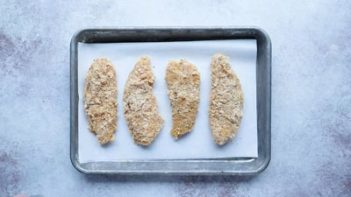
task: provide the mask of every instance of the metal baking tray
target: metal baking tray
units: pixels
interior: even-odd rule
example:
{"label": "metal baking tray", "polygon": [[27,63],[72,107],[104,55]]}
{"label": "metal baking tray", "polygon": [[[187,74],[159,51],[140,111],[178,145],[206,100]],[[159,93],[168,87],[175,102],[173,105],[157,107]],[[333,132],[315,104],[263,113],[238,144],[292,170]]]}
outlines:
{"label": "metal baking tray", "polygon": [[[240,28],[126,28],[104,29],[85,29],[78,32],[72,37],[70,48],[70,158],[73,165],[78,171],[87,174],[115,174],[134,175],[147,174],[170,175],[255,175],[264,170],[268,165],[270,160],[271,146],[271,42],[269,37],[263,30],[254,27]],[[211,40],[231,40],[234,39],[256,39],[257,45],[256,77],[257,85],[257,108],[258,158],[253,158],[239,157],[216,159],[191,159],[125,160],[117,162],[98,162],[80,163],[78,159],[78,103],[79,99],[78,92],[78,43],[98,43],[155,42],[188,41]]]}

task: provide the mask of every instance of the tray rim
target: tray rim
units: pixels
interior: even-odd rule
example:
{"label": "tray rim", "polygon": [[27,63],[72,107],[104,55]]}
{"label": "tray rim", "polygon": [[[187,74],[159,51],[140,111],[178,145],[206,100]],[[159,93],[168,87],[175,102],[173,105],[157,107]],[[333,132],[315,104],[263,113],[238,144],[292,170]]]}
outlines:
{"label": "tray rim", "polygon": [[[266,169],[269,164],[271,157],[271,41],[267,33],[259,27],[119,27],[115,28],[88,28],[77,31],[73,36],[70,43],[70,160],[75,169],[84,174],[108,174],[131,175],[140,175],[144,174],[155,175],[256,175]],[[99,35],[99,32],[108,37],[112,34],[121,33],[121,32],[134,34],[134,37],[126,34],[122,35],[120,39],[137,39],[136,33],[145,36],[157,36],[157,34],[162,34],[164,39],[172,37],[177,37],[177,35],[167,35],[167,32],[178,32],[183,39],[187,40],[199,36],[199,40],[210,40],[214,38],[218,39],[225,34],[225,39],[256,39],[258,44],[257,48],[256,77],[259,78],[258,68],[264,67],[263,81],[266,86],[262,87],[257,78],[257,87],[261,87],[261,89],[257,88],[257,98],[263,89],[265,103],[258,104],[262,100],[257,99],[257,108],[261,107],[264,111],[262,114],[258,112],[258,146],[259,152],[257,158],[247,159],[234,158],[230,159],[192,159],[176,160],[172,159],[156,160],[126,160],[118,162],[94,162],[81,164],[78,160],[78,112],[78,107],[77,103],[79,99],[77,89],[77,65],[78,43],[83,41],[91,43],[85,39],[90,36],[105,36]],[[145,165],[149,164],[154,165],[166,163],[168,166],[178,162],[191,164],[195,163],[201,166],[197,170],[193,169],[189,170],[182,168],[170,170],[164,170],[160,169],[150,170],[137,169],[137,165],[134,169],[124,169],[122,168],[132,164]],[[223,164],[227,165],[243,165],[246,169],[219,169]],[[99,165],[112,166],[118,166],[122,169],[104,169]],[[218,165],[218,168],[210,170],[202,167]],[[206,38],[206,33],[214,36],[209,39],[202,39],[202,36]],[[264,119],[263,126],[259,123],[262,118]],[[117,39],[115,35],[110,38]],[[262,137],[265,139],[260,143]],[[153,42],[158,40],[144,42]],[[101,41],[106,43],[106,40]],[[143,42],[138,40],[137,42]],[[246,167],[250,165],[250,168]]]}

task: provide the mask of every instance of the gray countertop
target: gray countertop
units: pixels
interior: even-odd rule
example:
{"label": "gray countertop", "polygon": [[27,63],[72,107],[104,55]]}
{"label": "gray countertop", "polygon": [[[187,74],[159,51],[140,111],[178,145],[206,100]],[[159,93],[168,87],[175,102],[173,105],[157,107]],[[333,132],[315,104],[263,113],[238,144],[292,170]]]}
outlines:
{"label": "gray countertop", "polygon": [[[351,196],[351,13],[351,2],[346,0],[332,1],[327,0],[298,2],[292,0],[286,1],[244,1],[240,3],[226,0],[194,2],[180,0],[176,1],[115,1],[104,0],[98,3],[78,1],[20,1],[0,3],[0,196],[24,195],[29,196],[154,196],[162,195],[175,196]],[[69,157],[69,43],[73,33],[82,28],[96,26],[213,26],[254,25],[265,29],[272,39],[272,156],[271,163],[265,171],[256,177],[127,177],[87,176],[78,172],[72,167]]]}

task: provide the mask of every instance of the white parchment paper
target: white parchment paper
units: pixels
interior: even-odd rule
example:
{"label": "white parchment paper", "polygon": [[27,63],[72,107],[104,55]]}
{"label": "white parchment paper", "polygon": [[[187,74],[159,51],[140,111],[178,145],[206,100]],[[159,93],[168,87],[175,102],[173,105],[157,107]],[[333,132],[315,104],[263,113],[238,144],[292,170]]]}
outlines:
{"label": "white parchment paper", "polygon": [[[78,43],[78,89],[80,98],[79,103],[79,161],[82,163],[96,161],[115,161],[129,159],[171,159],[204,158],[243,157],[257,157],[257,122],[256,99],[256,53],[257,49],[255,40],[224,40],[220,41],[165,42],[143,43],[124,43],[90,44]],[[244,114],[240,128],[235,139],[224,146],[220,147],[215,144],[211,135],[208,118],[208,110],[210,87],[210,67],[211,55],[220,52],[230,57],[232,67],[240,79],[244,93]],[[122,97],[125,83],[130,72],[141,55],[147,55],[151,58],[155,80],[154,93],[157,98],[160,112],[165,121],[165,125],[152,145],[146,148],[134,144],[123,115]],[[94,135],[88,129],[88,125],[83,106],[83,94],[84,80],[89,67],[95,58],[105,57],[111,60],[117,73],[118,99],[118,126],[116,134],[116,140],[108,146],[101,146]],[[201,75],[200,104],[196,122],[192,132],[177,141],[172,138],[170,134],[172,123],[170,103],[167,96],[167,89],[165,79],[165,70],[169,60],[184,58],[197,66]]]}

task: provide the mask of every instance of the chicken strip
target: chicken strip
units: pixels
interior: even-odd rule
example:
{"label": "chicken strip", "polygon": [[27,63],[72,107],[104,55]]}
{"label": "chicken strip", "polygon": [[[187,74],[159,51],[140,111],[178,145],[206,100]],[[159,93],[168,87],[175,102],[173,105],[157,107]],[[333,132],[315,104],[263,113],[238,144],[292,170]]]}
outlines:
{"label": "chicken strip", "polygon": [[158,107],[156,99],[152,92],[153,91],[154,77],[150,63],[150,59],[147,57],[142,57],[136,64],[134,68],[129,75],[125,87],[123,101],[124,109],[124,113],[128,126],[130,132],[135,142],[140,145],[147,146],[152,143],[160,131],[163,126],[164,121],[160,115],[158,111]]}
{"label": "chicken strip", "polygon": [[229,58],[221,54],[217,54],[212,57],[211,68],[211,91],[210,100],[209,119],[212,132],[215,142],[219,145],[223,145],[235,136],[239,128],[240,124],[243,114],[243,93],[240,82],[238,78],[231,68],[229,62]]}
{"label": "chicken strip", "polygon": [[114,135],[117,125],[117,93],[116,74],[112,64],[110,61],[104,58],[95,59],[93,63],[90,67],[85,80],[84,95],[84,102],[85,112],[87,116],[90,131],[94,133],[97,137],[100,144],[106,144],[114,140]]}
{"label": "chicken strip", "polygon": [[171,132],[172,136],[177,139],[187,133],[191,131],[194,125],[198,109],[199,102],[200,86],[200,74],[195,66],[189,62],[185,60],[178,61],[173,61],[169,62],[166,72],[166,79],[168,90],[168,94],[171,104],[172,108],[172,112],[173,126]]}

